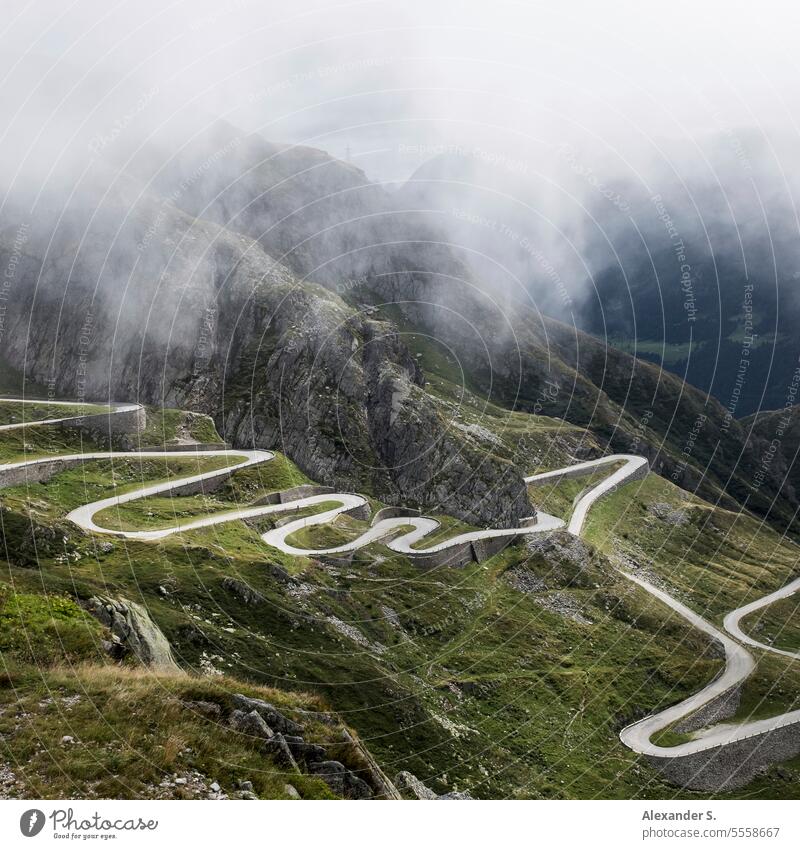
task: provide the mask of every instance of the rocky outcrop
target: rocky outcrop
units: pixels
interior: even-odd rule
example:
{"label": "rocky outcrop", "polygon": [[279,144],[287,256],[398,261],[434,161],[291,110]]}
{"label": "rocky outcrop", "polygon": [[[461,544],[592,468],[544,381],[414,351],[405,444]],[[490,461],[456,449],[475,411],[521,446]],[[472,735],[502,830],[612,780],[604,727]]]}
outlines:
{"label": "rocky outcrop", "polygon": [[222,587],[247,606],[257,606],[265,602],[264,597],[246,583],[230,576],[222,579]]}
{"label": "rocky outcrop", "polygon": [[311,773],[323,779],[335,794],[345,798],[354,799],[368,799],[373,796],[368,784],[348,770],[341,762],[331,760],[312,763],[308,769]]}
{"label": "rocky outcrop", "polygon": [[262,700],[245,696],[241,694],[234,694],[233,699],[234,708],[246,716],[253,712],[262,717],[272,730],[286,734],[295,735],[302,732],[302,726],[286,717],[271,704]]}
{"label": "rocky outcrop", "polygon": [[[27,568],[39,568],[40,561],[53,557],[74,557],[77,550],[74,540],[71,536],[72,528],[59,524],[53,525],[41,523],[31,516],[16,512],[0,504],[0,544],[6,559],[15,565]],[[0,479],[0,488],[4,485]]]}
{"label": "rocky outcrop", "polygon": [[429,800],[435,800],[439,796],[414,775],[407,771],[402,771],[395,776],[394,782],[404,799]]}
{"label": "rocky outcrop", "polygon": [[401,771],[395,778],[395,785],[403,798],[411,800],[469,800],[473,798],[468,792],[454,791],[439,795],[429,788],[413,774],[407,771]]}
{"label": "rocky outcrop", "polygon": [[518,589],[524,592],[535,592],[573,587],[586,587],[591,585],[595,578],[594,561],[603,557],[582,539],[562,529],[549,534],[539,536],[535,535],[525,538],[525,546],[529,555],[528,559],[515,566],[505,574],[506,579]]}
{"label": "rocky outcrop", "polygon": [[[290,719],[269,702],[235,693],[232,698],[233,709],[227,720],[228,726],[249,737],[285,771],[299,773],[304,772],[321,778],[337,796],[352,799],[370,799],[377,795],[386,798],[399,798],[397,791],[385,777],[368,752],[346,729],[342,731],[342,740],[366,764],[361,777],[338,760],[331,757],[326,747],[306,740],[303,724]],[[322,715],[314,715],[314,719],[320,720]],[[312,717],[307,712],[302,715]]]}
{"label": "rocky outcrop", "polygon": [[138,604],[123,598],[115,599],[91,597],[86,604],[86,610],[110,629],[114,637],[144,665],[156,668],[180,670],[174,659],[169,643],[164,635],[154,622],[145,608]]}
{"label": "rocky outcrop", "polygon": [[437,411],[420,387],[404,372],[371,355],[367,360],[367,368],[372,377],[369,383],[373,388],[368,409],[370,431],[380,453],[394,472],[399,496],[386,499],[395,504],[433,506],[442,512],[456,515],[473,524],[487,524],[490,518],[497,527],[515,527],[530,511],[526,490],[516,469],[502,463],[446,430]]}

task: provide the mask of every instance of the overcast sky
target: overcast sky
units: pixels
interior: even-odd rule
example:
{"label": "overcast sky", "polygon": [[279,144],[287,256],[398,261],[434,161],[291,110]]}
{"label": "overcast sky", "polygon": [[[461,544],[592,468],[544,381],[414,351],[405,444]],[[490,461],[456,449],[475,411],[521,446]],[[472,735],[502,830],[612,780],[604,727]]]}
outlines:
{"label": "overcast sky", "polygon": [[475,146],[497,157],[526,156],[532,148],[565,142],[603,152],[657,151],[663,139],[685,139],[711,132],[732,133],[743,127],[797,134],[795,107],[798,102],[797,5],[789,2],[585,2],[577,0],[534,2],[424,0],[350,3],[258,0],[169,1],[45,0],[9,9],[0,30],[0,92],[8,137],[18,130],[17,111],[47,93],[47,136],[58,137],[68,121],[101,115],[109,129],[127,125],[142,114],[174,125],[221,116],[272,140],[312,144],[353,161],[377,179],[402,180],[441,146]]}

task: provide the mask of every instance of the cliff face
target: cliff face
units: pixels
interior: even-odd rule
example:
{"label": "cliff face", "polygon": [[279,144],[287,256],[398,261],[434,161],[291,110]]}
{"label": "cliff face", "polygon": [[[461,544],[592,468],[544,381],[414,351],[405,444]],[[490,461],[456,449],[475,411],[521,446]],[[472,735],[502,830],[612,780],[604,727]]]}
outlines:
{"label": "cliff face", "polygon": [[233,445],[283,449],[315,480],[344,489],[364,489],[391,503],[408,503],[446,511],[476,524],[513,525],[530,511],[520,473],[497,459],[480,455],[448,423],[425,393],[423,375],[392,324],[376,321],[317,284],[302,281],[250,239],[187,215],[126,177],[103,196],[84,195],[81,203],[28,223],[21,241],[13,213],[0,225],[0,263],[13,270],[0,344],[0,357],[8,365],[64,397],[92,399],[110,398],[192,408],[213,415],[222,433]]}

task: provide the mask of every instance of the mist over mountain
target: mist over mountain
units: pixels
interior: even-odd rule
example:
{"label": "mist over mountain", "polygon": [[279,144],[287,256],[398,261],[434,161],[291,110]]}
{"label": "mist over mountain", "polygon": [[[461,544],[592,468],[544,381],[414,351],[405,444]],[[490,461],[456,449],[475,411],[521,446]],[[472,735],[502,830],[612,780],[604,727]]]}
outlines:
{"label": "mist over mountain", "polygon": [[[706,799],[796,799],[800,790],[800,459],[800,177],[794,113],[800,90],[795,58],[800,9],[707,0],[652,4],[356,0],[75,2],[63,7],[41,2],[8,11],[0,40],[0,799],[485,799],[686,799],[675,819],[715,818]],[[767,819],[702,826],[709,835],[787,836],[772,806]],[[381,838],[362,807],[335,836],[353,849]],[[248,825],[221,811],[203,837],[217,843]],[[637,826],[650,839],[665,816],[652,807]],[[302,838],[331,840],[328,821],[306,823]],[[604,846],[600,827],[582,841]]]}
{"label": "mist over mountain", "polygon": [[[523,186],[516,162],[485,162],[478,152],[438,160],[400,190],[381,187],[352,165],[312,147],[277,144],[218,121],[176,143],[168,136],[141,135],[129,128],[121,143],[92,148],[76,184],[68,185],[76,160],[70,157],[33,196],[36,215],[25,217],[24,186],[17,183],[2,216],[3,262],[14,269],[15,294],[6,313],[0,356],[25,379],[67,395],[126,398],[193,407],[214,415],[221,432],[235,445],[283,446],[305,471],[324,483],[367,486],[389,501],[447,505],[448,511],[475,521],[512,525],[526,512],[520,468],[481,449],[458,427],[457,412],[439,407],[426,393],[426,368],[442,373],[418,351],[420,334],[448,366],[447,378],[502,408],[555,416],[590,430],[605,448],[643,452],[661,473],[724,504],[740,503],[785,527],[791,524],[798,495],[776,466],[753,488],[763,446],[721,403],[614,347],[615,333],[627,349],[640,311],[657,327],[652,299],[665,300],[661,325],[674,312],[667,343],[681,346],[681,328],[699,324],[700,352],[716,324],[707,302],[716,290],[693,251],[691,218],[686,217],[682,250],[692,259],[691,293],[699,320],[690,322],[666,211],[684,220],[676,195],[665,187],[658,202],[638,192],[637,208],[653,208],[649,230],[639,229],[650,257],[659,234],[670,283],[630,282],[624,296],[613,284],[612,254],[624,276],[641,257],[630,237],[634,193],[632,185],[599,232],[591,229],[604,203],[585,190],[586,217],[576,224],[555,222],[564,188],[541,176],[542,191],[522,204],[507,191],[489,188],[487,173]],[[692,433],[692,452],[685,458],[687,431]],[[567,157],[572,183],[581,176]],[[473,173],[455,180],[464,162]]]}
{"label": "mist over mountain", "polygon": [[785,404],[796,364],[791,331],[798,318],[798,187],[789,146],[744,130],[700,139],[695,145],[664,142],[663,160],[616,162],[567,145],[541,152],[535,173],[523,160],[490,161],[478,148],[444,152],[419,169],[398,192],[400,203],[426,211],[500,295],[533,302],[549,315],[566,320],[614,345],[665,367],[720,400],[734,418]]}

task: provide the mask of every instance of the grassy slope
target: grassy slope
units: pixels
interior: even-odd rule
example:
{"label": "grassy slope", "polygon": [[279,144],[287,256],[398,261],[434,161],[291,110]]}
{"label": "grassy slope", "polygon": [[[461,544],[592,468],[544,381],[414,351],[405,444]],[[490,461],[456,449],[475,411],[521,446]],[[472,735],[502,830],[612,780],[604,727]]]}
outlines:
{"label": "grassy slope", "polygon": [[96,414],[106,412],[109,408],[101,405],[91,404],[55,405],[45,402],[28,402],[24,403],[0,400],[0,425],[40,421],[44,419]]}
{"label": "grassy slope", "polygon": [[[307,691],[325,699],[362,737],[389,775],[408,768],[440,791],[460,787],[483,797],[693,797],[663,783],[656,772],[618,743],[618,728],[635,718],[686,696],[719,671],[720,661],[704,637],[686,629],[681,619],[615,574],[602,554],[557,569],[542,555],[517,544],[484,564],[424,573],[378,544],[361,553],[347,569],[336,569],[309,558],[290,558],[262,545],[254,528],[233,522],[152,544],[115,542],[103,551],[96,540],[67,527],[69,559],[54,551],[39,557],[39,569],[22,568],[12,555],[3,571],[5,581],[25,596],[85,598],[98,592],[119,594],[144,602],[171,642],[181,665],[195,673],[214,667],[230,676],[286,691]],[[626,487],[599,507],[593,537],[602,549],[627,542],[633,531],[658,536],[625,499]],[[114,734],[137,741],[143,730],[138,714],[131,715],[107,699],[114,686],[97,683],[87,690],[86,706],[94,702],[113,718]],[[800,691],[790,673],[765,664],[744,700],[757,705],[768,691],[777,698]],[[201,744],[203,724],[183,731],[205,759],[197,768],[224,783],[234,776],[212,761],[216,742]],[[772,771],[737,795],[796,797],[798,783],[783,784]],[[153,743],[153,777],[175,768],[159,754],[168,747],[168,729],[144,715]],[[520,569],[549,583],[543,592],[521,593],[508,582],[506,572]],[[251,470],[233,476],[229,497],[244,497],[262,491]],[[249,606],[222,586],[228,576],[248,583],[264,600]],[[537,434],[540,456],[564,455],[557,426]],[[169,717],[176,711],[168,688],[160,686],[134,695],[155,709],[163,695]],[[34,703],[39,676],[20,665],[18,694]],[[660,499],[686,500],[686,494],[653,477],[644,483]],[[47,672],[62,688],[81,687],[79,671],[60,667]],[[592,624],[584,624],[559,612],[553,601],[566,599]],[[129,776],[141,772],[133,760],[124,760],[117,772]],[[89,716],[80,714],[77,737],[93,727]],[[631,531],[617,527],[620,513],[633,516]],[[213,678],[197,687],[226,686],[223,679]],[[10,513],[23,518],[30,508],[19,504]],[[722,550],[729,560],[739,555],[726,543]],[[296,480],[288,464],[279,480]],[[349,623],[357,633],[343,633],[337,622]],[[283,567],[295,577],[288,582],[275,567]],[[89,767],[76,756],[76,773]],[[119,783],[106,791],[125,794]],[[117,757],[109,748],[99,760]],[[56,780],[43,771],[37,781]],[[709,512],[698,500],[692,510]],[[262,785],[265,795],[277,785]]]}
{"label": "grassy slope", "polygon": [[741,625],[743,631],[759,641],[787,651],[800,652],[800,595],[795,595],[778,601],[751,614],[743,619]]}
{"label": "grassy slope", "polygon": [[551,417],[510,411],[485,400],[481,395],[471,390],[467,377],[458,370],[453,360],[448,360],[446,353],[426,336],[409,333],[403,336],[404,341],[417,358],[425,372],[427,393],[453,427],[459,429],[478,426],[489,433],[482,436],[476,434],[473,438],[477,446],[517,465],[521,472],[526,475],[561,467],[574,461],[575,456],[588,457],[601,456],[600,446],[588,430]]}
{"label": "grassy slope", "polygon": [[529,486],[528,491],[531,502],[540,510],[568,521],[571,514],[574,502],[585,490],[596,485],[622,466],[624,461],[620,461],[602,467],[596,471],[583,477],[573,478],[566,478],[550,483]]}
{"label": "grassy slope", "polygon": [[192,440],[204,443],[223,442],[216,429],[212,419],[208,416],[165,407],[147,406],[147,420],[145,429],[139,436],[140,446],[159,445],[166,444],[180,440]]}
{"label": "grassy slope", "polygon": [[[145,484],[176,480],[192,475],[222,469],[234,464],[238,458],[232,454],[227,457],[193,458],[189,456],[180,456],[151,459],[119,459],[87,462],[78,467],[66,470],[45,483],[31,483],[3,489],[2,499],[6,506],[15,509],[27,509],[38,519],[49,518],[56,519],[80,505],[114,495],[121,495]],[[113,507],[102,512],[113,517],[124,508]]]}
{"label": "grassy slope", "polygon": [[[287,775],[285,768],[263,754],[247,737],[219,727],[183,704],[187,701],[205,700],[230,708],[230,693],[239,692],[267,699],[285,711],[328,709],[317,697],[286,690],[271,690],[227,677],[200,678],[188,675],[158,674],[109,663],[100,643],[110,635],[76,603],[75,587],[66,582],[64,592],[52,591],[37,572],[12,566],[17,517],[38,528],[51,526],[76,538],[77,546],[64,537],[64,546],[39,545],[37,562],[45,568],[82,559],[92,541],[57,523],[69,509],[92,498],[128,490],[143,481],[163,480],[226,466],[236,458],[193,459],[187,456],[165,460],[93,462],[55,476],[50,482],[2,490],[4,553],[9,557],[0,580],[0,732],[2,761],[17,777],[8,794],[29,797],[198,797],[204,786],[191,779],[186,786],[161,787],[161,781],[180,775],[201,777],[206,788],[215,779],[230,793],[238,780],[250,780],[263,798],[287,798],[284,785],[289,780],[305,798],[332,798],[326,784],[307,775]],[[3,434],[0,455],[13,460],[27,448],[43,455],[104,448],[72,432],[49,427]],[[306,722],[306,739],[324,744],[345,762],[357,757],[337,740],[342,726]],[[166,410],[151,418],[145,436],[158,433],[169,442],[186,419],[181,412]],[[194,417],[194,439],[220,440],[207,417]],[[248,492],[255,482],[253,475],[246,472],[224,488],[230,494]],[[299,474],[280,461],[270,473],[280,484]],[[100,593],[112,589],[99,572],[91,586]],[[76,738],[76,744],[61,744],[65,733]]]}
{"label": "grassy slope", "polygon": [[[797,546],[755,518],[712,506],[691,496],[659,477],[651,474],[646,480],[623,487],[599,504],[592,512],[587,523],[586,534],[600,549],[624,558],[626,568],[641,569],[644,577],[659,584],[721,628],[725,613],[780,587],[795,576],[799,550]],[[800,707],[800,669],[796,662],[753,649],[758,666],[756,672],[744,685],[742,703],[736,719],[761,718]],[[679,522],[658,518],[646,507],[655,503],[668,505],[684,515]]]}
{"label": "grassy slope", "polygon": [[[26,460],[50,455],[108,450],[110,444],[99,434],[81,433],[53,425],[17,429],[3,433],[0,442],[0,463]],[[133,445],[115,445],[111,447],[131,450],[177,442],[179,438],[208,442],[222,442],[210,417],[198,414],[187,414],[183,411],[160,408],[147,408],[146,426]]]}
{"label": "grassy slope", "polygon": [[[164,787],[161,782],[198,773],[207,787],[216,780],[227,793],[235,792],[238,781],[249,780],[261,798],[288,798],[284,786],[288,781],[306,798],[334,798],[324,782],[312,776],[292,773],[259,750],[253,739],[218,724],[186,704],[200,699],[230,709],[232,692],[241,692],[270,701],[286,711],[321,707],[317,698],[263,688],[226,678],[202,678],[99,665],[55,666],[44,670],[18,669],[5,675],[0,686],[0,730],[11,744],[0,749],[19,782],[16,793],[28,798],[203,798],[206,794],[192,785]],[[307,737],[321,743],[333,742],[334,729],[317,725]],[[61,743],[64,734],[74,738],[74,743]]]}
{"label": "grassy slope", "polygon": [[[270,690],[227,678],[201,679],[183,674],[157,673],[109,663],[99,644],[107,635],[104,628],[66,595],[22,592],[0,581],[0,734],[6,745],[0,747],[0,756],[18,778],[13,794],[36,798],[93,797],[189,797],[197,788],[159,786],[164,779],[196,772],[206,776],[208,785],[215,779],[231,792],[239,779],[252,781],[257,793],[268,798],[287,797],[283,785],[289,780],[305,798],[331,798],[326,784],[309,776],[292,774],[259,751],[253,740],[220,726],[185,703],[202,700],[230,710],[232,693],[239,692],[266,699],[290,714],[298,710],[326,710],[326,705],[309,695]],[[311,733],[306,738],[330,746],[340,730],[304,720]],[[61,742],[65,734],[76,739],[74,743]]]}

